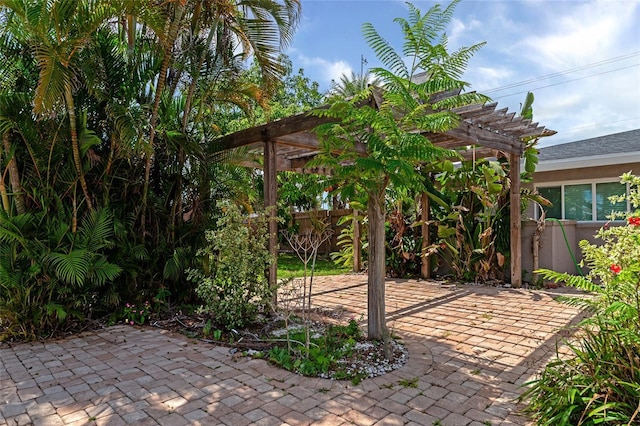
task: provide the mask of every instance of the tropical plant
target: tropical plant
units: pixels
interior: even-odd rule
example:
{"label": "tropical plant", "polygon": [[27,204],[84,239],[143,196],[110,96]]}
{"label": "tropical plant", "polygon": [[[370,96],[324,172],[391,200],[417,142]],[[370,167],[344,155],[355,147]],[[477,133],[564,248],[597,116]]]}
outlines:
{"label": "tropical plant", "polygon": [[[627,173],[623,175],[621,181],[630,185],[629,200],[634,210],[626,217],[627,226],[605,226],[595,235],[603,243],[596,245],[581,240],[580,246],[584,254],[583,264],[591,269],[586,277],[545,270],[538,271],[544,278],[566,283],[571,286],[590,292],[590,296],[563,299],[566,303],[585,308],[591,316],[579,323],[575,338],[568,342],[571,355],[559,355],[545,367],[539,378],[527,384],[530,388],[520,398],[529,402],[528,410],[540,424],[549,425],[637,424],[640,416],[640,178]],[[616,202],[624,197],[614,197]]]}
{"label": "tropical plant", "polygon": [[330,94],[340,96],[347,98],[354,96],[367,89],[369,86],[380,87],[382,83],[381,78],[373,77],[369,72],[357,74],[352,71],[350,75],[342,74],[340,77],[339,81],[332,81],[332,85],[330,90]]}
{"label": "tropical plant", "polygon": [[0,336],[0,340],[17,337],[24,339],[33,339],[45,336],[62,326],[71,319],[82,319],[95,313],[102,314],[105,306],[113,308],[119,303],[118,294],[114,292],[111,284],[123,270],[119,266],[109,261],[108,254],[114,243],[112,214],[106,209],[95,210],[84,218],[76,233],[69,233],[68,216],[24,213],[12,217],[0,211],[0,328],[5,329]]}
{"label": "tropical plant", "polygon": [[[300,12],[298,0],[275,1],[213,2],[206,0],[147,2],[88,0],[0,0],[0,62],[9,65],[0,72],[0,118],[1,160],[0,199],[10,221],[26,213],[32,222],[52,229],[40,229],[33,238],[42,242],[44,235],[55,234],[62,241],[72,241],[92,212],[108,209],[113,228],[112,246],[101,250],[110,261],[124,270],[90,304],[95,311],[113,307],[114,296],[131,301],[149,300],[163,288],[175,300],[191,302],[196,297],[192,287],[184,278],[184,270],[193,263],[196,249],[205,242],[202,229],[213,227],[220,212],[211,200],[237,197],[236,189],[217,182],[229,176],[221,172],[214,138],[229,127],[230,118],[216,113],[225,105],[233,104],[238,116],[251,112],[251,105],[264,104],[275,91],[274,80],[284,71],[279,52],[290,40]],[[254,55],[261,76],[256,82],[244,77],[247,55]],[[20,258],[32,256],[31,263],[40,264],[47,250],[35,248],[19,252]],[[47,297],[29,302],[42,310]],[[100,288],[99,279],[88,274],[87,279]]]}
{"label": "tropical plant", "polygon": [[[74,0],[60,0],[56,2],[23,2],[8,0],[3,0],[0,4],[12,12],[12,23],[20,27],[12,32],[21,42],[31,46],[38,64],[39,76],[34,97],[33,112],[41,116],[53,112],[63,100],[67,111],[74,166],[88,209],[93,210],[93,202],[86,181],[77,126],[77,114],[74,96],[74,87],[79,80],[76,71],[79,67],[78,59],[82,50],[87,44],[92,35],[104,22],[112,12],[108,3],[97,1],[78,2]],[[75,208],[74,215],[78,216]]]}
{"label": "tropical plant", "polygon": [[400,198],[395,202],[390,214],[388,216],[388,224],[386,227],[386,267],[387,275],[393,277],[398,277],[419,276],[421,266],[422,238],[418,225],[420,221],[416,207],[419,204],[412,200],[406,203]]}
{"label": "tropical plant", "polygon": [[[366,216],[363,216],[358,210],[354,210],[351,214],[344,215],[338,221],[336,225],[342,228],[337,238],[337,245],[340,250],[330,254],[332,260],[338,264],[346,267],[353,268],[354,264],[355,244],[361,244],[363,261],[366,261],[367,253],[367,223]],[[360,226],[360,241],[355,241],[355,225],[354,220],[358,221]],[[350,202],[352,209],[360,205],[358,203]]]}
{"label": "tropical plant", "polygon": [[452,164],[437,177],[440,189],[437,193],[438,202],[432,208],[433,219],[437,228],[437,239],[431,248],[445,260],[445,266],[450,267],[456,280],[474,281],[484,281],[504,278],[503,267],[509,251],[509,206],[506,201],[509,196],[507,161],[491,161],[483,159],[476,161],[464,161],[455,169]]}
{"label": "tropical plant", "polygon": [[[401,53],[397,52],[369,23],[363,25],[364,36],[385,68],[374,68],[370,72],[382,81],[385,90],[378,106],[370,102],[380,94],[373,87],[350,100],[334,98],[327,109],[317,110],[316,115],[336,119],[336,123],[321,126],[316,130],[323,144],[323,155],[319,156],[318,162],[332,169],[334,174],[330,181],[336,183],[346,200],[359,191],[366,192],[369,228],[368,338],[383,339],[386,335],[384,307],[385,251],[385,193],[388,187],[425,189],[423,176],[419,171],[420,164],[433,163],[457,156],[455,152],[435,147],[422,133],[439,133],[457,127],[460,119],[450,108],[480,102],[485,102],[486,98],[473,92],[465,93],[458,92],[469,85],[460,79],[469,60],[482,44],[465,47],[451,53],[447,52],[447,38],[443,31],[452,18],[457,1],[442,9],[439,4],[432,7],[423,15],[415,6],[409,4],[409,19],[396,18],[406,38]],[[438,100],[432,95],[449,91],[452,96]],[[366,146],[367,156],[360,156],[355,149],[360,146]],[[421,71],[424,78],[416,78]],[[337,151],[342,151],[340,155],[333,155]]]}
{"label": "tropical plant", "polygon": [[216,324],[227,329],[242,327],[253,322],[256,314],[267,309],[271,296],[271,290],[264,272],[274,260],[267,248],[268,233],[267,228],[268,216],[263,214],[248,218],[242,216],[236,206],[230,204],[223,207],[225,212],[218,222],[218,229],[214,231],[206,231],[206,239],[208,244],[197,252],[200,263],[199,267],[190,269],[186,277],[197,285],[196,292],[204,302],[202,311],[213,315]]}

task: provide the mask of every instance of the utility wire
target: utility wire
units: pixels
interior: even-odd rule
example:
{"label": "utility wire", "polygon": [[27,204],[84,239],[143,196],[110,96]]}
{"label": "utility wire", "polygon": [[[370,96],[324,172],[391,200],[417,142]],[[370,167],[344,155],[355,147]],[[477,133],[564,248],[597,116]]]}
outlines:
{"label": "utility wire", "polygon": [[506,85],[482,91],[483,94],[500,91],[525,85],[548,79],[553,78],[580,71],[593,68],[599,66],[632,58],[636,56],[640,56],[640,51],[636,51],[628,54],[616,57],[577,67],[554,73]]}

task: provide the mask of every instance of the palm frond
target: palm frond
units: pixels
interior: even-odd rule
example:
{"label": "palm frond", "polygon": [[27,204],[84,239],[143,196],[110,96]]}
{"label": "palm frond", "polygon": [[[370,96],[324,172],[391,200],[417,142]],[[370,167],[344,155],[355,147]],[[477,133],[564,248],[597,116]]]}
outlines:
{"label": "palm frond", "polygon": [[566,273],[561,273],[547,269],[539,269],[541,270],[534,271],[546,279],[556,282],[565,282],[566,284],[576,288],[597,294],[603,293],[603,288],[584,277],[580,276],[576,276]]}
{"label": "palm frond", "polygon": [[112,243],[108,240],[113,236],[113,222],[111,212],[106,208],[92,210],[83,220],[78,233],[77,245],[90,252],[97,252],[106,247],[110,247]]}
{"label": "palm frond", "polygon": [[45,263],[50,265],[57,276],[66,283],[77,287],[81,287],[85,284],[85,280],[89,271],[90,266],[89,257],[89,252],[85,249],[72,250],[68,253],[61,253],[55,252],[48,254],[45,258]]}
{"label": "palm frond", "polygon": [[99,256],[92,260],[87,272],[87,278],[91,278],[94,286],[100,287],[107,283],[112,281],[120,275],[123,270],[120,266],[114,264],[107,261],[106,257],[102,256]]}

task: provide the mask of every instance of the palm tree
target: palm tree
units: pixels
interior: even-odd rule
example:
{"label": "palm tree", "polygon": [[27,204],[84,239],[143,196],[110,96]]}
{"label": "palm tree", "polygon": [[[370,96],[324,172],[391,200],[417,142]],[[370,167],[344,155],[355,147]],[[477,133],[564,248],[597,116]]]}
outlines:
{"label": "palm tree", "polygon": [[[371,69],[372,74],[381,81],[385,90],[381,97],[378,89],[370,88],[349,100],[335,99],[328,109],[318,110],[317,115],[335,118],[338,122],[321,126],[317,131],[324,142],[324,152],[318,160],[331,168],[334,174],[333,179],[342,183],[343,197],[348,198],[359,192],[366,192],[369,224],[368,327],[368,337],[375,340],[386,339],[384,291],[385,282],[385,196],[387,188],[425,190],[424,178],[420,171],[421,164],[435,164],[447,158],[458,157],[456,152],[435,147],[422,133],[441,133],[458,126],[459,116],[449,110],[458,106],[485,101],[486,97],[472,93],[463,93],[433,102],[433,94],[444,92],[457,93],[469,84],[459,80],[469,59],[483,44],[479,44],[451,53],[447,52],[447,39],[443,32],[452,16],[457,0],[443,10],[439,5],[432,6],[424,15],[414,6],[409,3],[409,19],[397,18],[405,37],[402,53],[397,52],[370,24],[364,24],[363,31],[365,38],[385,67]],[[366,143],[368,156],[360,158],[353,147],[357,143]],[[369,99],[383,99],[380,105],[373,106]],[[347,148],[343,155],[336,157],[331,153]],[[419,72],[422,78],[415,78]]]}
{"label": "palm tree", "polygon": [[74,92],[82,78],[77,74],[80,65],[77,61],[80,52],[86,47],[95,31],[102,25],[111,14],[110,3],[97,0],[78,1],[74,0],[43,1],[24,2],[16,0],[0,0],[0,5],[11,11],[10,24],[14,25],[14,34],[32,47],[40,72],[35,92],[33,111],[38,117],[52,112],[61,104],[65,105],[68,116],[73,160],[78,180],[84,195],[85,202],[89,210],[93,209],[92,198],[85,179],[78,137],[77,120]]}
{"label": "palm tree", "polygon": [[382,82],[380,78],[374,76],[367,71],[366,73],[358,74],[352,71],[350,77],[343,73],[338,82],[332,80],[332,85],[330,90],[330,94],[341,96],[347,98],[355,96],[365,90],[370,86],[380,87]]}
{"label": "palm tree", "polygon": [[[162,5],[166,23],[163,27],[156,27],[155,32],[163,47],[163,58],[155,88],[155,98],[151,113],[149,141],[146,156],[143,196],[143,210],[141,223],[144,231],[151,168],[153,160],[155,139],[157,131],[158,112],[168,76],[172,78],[171,95],[181,81],[188,81],[184,89],[186,96],[182,128],[186,129],[203,67],[207,60],[231,62],[239,46],[243,57],[254,55],[263,71],[265,89],[268,92],[283,70],[279,57],[280,50],[290,42],[298,21],[300,4],[298,0],[285,0],[281,2],[274,0],[225,0],[214,2],[206,0],[195,0],[191,8],[186,8],[184,2],[167,2]],[[190,65],[171,70],[170,65],[181,63]],[[184,76],[184,69],[192,71]]]}

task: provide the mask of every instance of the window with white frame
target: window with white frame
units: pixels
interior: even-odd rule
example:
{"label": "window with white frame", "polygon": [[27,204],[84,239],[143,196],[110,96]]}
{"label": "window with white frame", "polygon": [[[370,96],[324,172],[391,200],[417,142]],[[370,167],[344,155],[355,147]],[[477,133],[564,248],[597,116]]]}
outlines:
{"label": "window with white frame", "polygon": [[[545,198],[550,201],[552,205],[543,207],[548,218],[564,219],[582,221],[607,221],[613,212],[627,212],[630,208],[627,201],[618,202],[614,203],[608,199],[612,196],[628,194],[628,186],[617,181],[605,180],[598,180],[589,182],[582,181],[568,182],[541,185],[536,187],[537,191]],[[536,217],[541,213],[536,210]]]}

